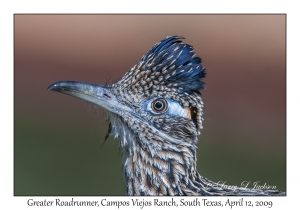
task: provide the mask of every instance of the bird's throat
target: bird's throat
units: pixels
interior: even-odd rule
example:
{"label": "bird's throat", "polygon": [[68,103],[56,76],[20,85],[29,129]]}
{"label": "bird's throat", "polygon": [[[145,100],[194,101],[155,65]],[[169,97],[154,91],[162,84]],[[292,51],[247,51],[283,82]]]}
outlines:
{"label": "bird's throat", "polygon": [[[183,195],[182,186],[188,189],[188,186],[191,181],[190,179],[197,174],[195,166],[195,152],[190,150],[187,148],[183,149],[179,149],[185,153],[174,151],[159,149],[161,150],[156,150],[150,146],[145,148],[138,144],[134,146],[132,154],[124,158],[124,168],[126,188],[127,195]],[[126,152],[124,153],[128,154],[130,153]]]}

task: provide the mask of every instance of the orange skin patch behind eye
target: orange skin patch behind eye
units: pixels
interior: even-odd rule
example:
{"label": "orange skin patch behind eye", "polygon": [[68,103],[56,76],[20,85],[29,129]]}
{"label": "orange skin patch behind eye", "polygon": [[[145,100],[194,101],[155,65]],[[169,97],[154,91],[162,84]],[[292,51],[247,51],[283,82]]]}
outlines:
{"label": "orange skin patch behind eye", "polygon": [[185,117],[191,120],[192,120],[191,109],[190,107],[186,107],[184,108],[186,111],[186,116]]}

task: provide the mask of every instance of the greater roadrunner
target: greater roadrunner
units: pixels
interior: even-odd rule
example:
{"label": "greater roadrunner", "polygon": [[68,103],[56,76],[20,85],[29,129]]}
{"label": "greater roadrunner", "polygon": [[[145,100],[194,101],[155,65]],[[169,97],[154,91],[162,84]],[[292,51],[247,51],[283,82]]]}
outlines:
{"label": "greater roadrunner", "polygon": [[198,137],[202,128],[203,103],[200,93],[204,83],[202,79],[206,74],[200,58],[196,56],[192,46],[183,43],[180,36],[169,36],[154,45],[129,72],[124,75],[122,79],[110,86],[104,86],[72,81],[63,81],[52,84],[48,89],[70,95],[96,104],[104,108],[108,114],[110,123],[105,139],[111,134],[120,138],[120,146],[122,151],[126,189],[127,195],[286,195],[276,190],[256,190],[245,188],[220,185],[209,180],[200,175],[196,169],[196,153]]}

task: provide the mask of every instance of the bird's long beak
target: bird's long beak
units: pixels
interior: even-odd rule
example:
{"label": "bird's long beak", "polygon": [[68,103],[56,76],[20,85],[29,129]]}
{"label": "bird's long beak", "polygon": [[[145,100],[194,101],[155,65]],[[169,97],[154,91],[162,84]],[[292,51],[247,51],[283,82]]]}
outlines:
{"label": "bird's long beak", "polygon": [[86,101],[91,102],[100,106],[107,110],[117,114],[121,111],[126,111],[127,107],[119,103],[118,99],[116,97],[111,91],[111,87],[102,86],[98,85],[80,82],[72,81],[61,81],[53,84],[49,86],[47,90],[56,91],[62,93],[82,99]]}

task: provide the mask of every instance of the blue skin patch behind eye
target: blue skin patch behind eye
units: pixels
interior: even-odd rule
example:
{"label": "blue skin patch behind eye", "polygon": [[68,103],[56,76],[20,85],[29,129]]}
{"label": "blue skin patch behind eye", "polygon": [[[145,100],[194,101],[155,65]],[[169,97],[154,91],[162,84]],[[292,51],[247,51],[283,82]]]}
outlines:
{"label": "blue skin patch behind eye", "polygon": [[[142,103],[142,107],[143,107],[149,112],[155,115],[166,114],[170,116],[176,116],[183,117],[187,117],[188,113],[187,110],[182,107],[179,103],[167,98],[162,98],[166,100],[167,105],[167,109],[163,112],[159,113],[153,110],[152,107],[152,102],[159,98],[153,98],[151,99],[146,101]],[[155,105],[157,109],[160,109],[163,105],[162,103],[158,101]],[[159,106],[161,107],[158,107]]]}

